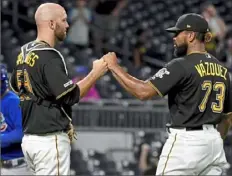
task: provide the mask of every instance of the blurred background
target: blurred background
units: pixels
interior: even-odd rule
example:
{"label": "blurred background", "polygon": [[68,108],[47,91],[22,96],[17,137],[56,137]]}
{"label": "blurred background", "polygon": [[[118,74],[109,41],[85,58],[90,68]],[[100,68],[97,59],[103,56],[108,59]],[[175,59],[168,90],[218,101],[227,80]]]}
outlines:
{"label": "blurred background", "polygon": [[[213,34],[213,40],[206,45],[208,51],[219,59],[231,72],[232,70],[232,0],[213,0],[209,1],[199,0],[76,0],[50,0],[64,6],[67,11],[70,27],[67,34],[67,39],[55,47],[65,56],[71,78],[75,81],[82,79],[91,69],[93,61],[109,51],[116,52],[120,65],[133,76],[145,80],[151,76],[167,62],[173,59],[173,49],[172,36],[164,29],[173,25],[180,15],[192,12],[201,14],[207,19],[210,29]],[[163,99],[157,98],[142,102],[137,100],[123,90],[109,72],[96,83],[89,93],[78,105],[73,107],[73,121],[79,137],[72,146],[71,165],[73,175],[144,175],[154,175],[159,156],[167,136],[165,126],[169,119],[167,104],[167,96]],[[6,64],[10,75],[15,63],[16,59],[22,45],[36,38],[36,28],[34,20],[34,13],[39,4],[49,1],[43,0],[1,0],[1,49],[0,62]],[[229,134],[225,142],[225,148],[228,165],[227,175],[232,175],[232,133]]]}

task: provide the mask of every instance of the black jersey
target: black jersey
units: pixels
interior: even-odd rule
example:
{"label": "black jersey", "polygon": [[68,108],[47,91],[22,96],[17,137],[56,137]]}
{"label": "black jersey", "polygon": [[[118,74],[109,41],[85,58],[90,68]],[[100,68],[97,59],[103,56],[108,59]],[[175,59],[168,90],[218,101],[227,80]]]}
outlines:
{"label": "black jersey", "polygon": [[152,85],[161,96],[168,95],[168,100],[171,119],[171,127],[194,127],[206,124],[217,124],[220,122],[222,113],[232,112],[230,86],[230,77],[227,69],[213,56],[207,53],[193,53],[182,58],[175,59],[170,62],[153,76],[149,80]]}
{"label": "black jersey", "polygon": [[[18,57],[15,69],[14,69],[10,80],[10,84],[13,90],[17,93],[19,93],[22,82],[22,74],[24,75],[23,79],[24,86],[29,93],[34,96],[40,98],[41,102],[37,102],[33,101],[32,97],[25,93],[20,96],[23,118],[23,123],[24,133],[35,134],[43,134],[58,131],[66,130],[68,129],[71,116],[71,106],[79,101],[79,87],[68,77],[68,73],[64,59],[59,51],[53,48],[49,47],[46,43],[33,41],[25,45],[21,48],[21,52]],[[43,102],[49,102],[58,106],[45,106]]]}

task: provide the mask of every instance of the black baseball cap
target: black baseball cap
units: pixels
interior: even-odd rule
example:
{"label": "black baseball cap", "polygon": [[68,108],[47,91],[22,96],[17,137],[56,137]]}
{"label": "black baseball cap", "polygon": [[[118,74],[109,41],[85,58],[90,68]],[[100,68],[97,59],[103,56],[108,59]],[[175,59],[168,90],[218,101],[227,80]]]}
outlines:
{"label": "black baseball cap", "polygon": [[204,18],[204,17],[198,14],[194,13],[187,13],[189,14],[185,14],[181,16],[180,16],[176,23],[177,24],[173,27],[171,27],[167,29],[165,30],[169,32],[176,33],[182,31],[191,31],[196,32],[205,33],[209,31],[208,23]]}

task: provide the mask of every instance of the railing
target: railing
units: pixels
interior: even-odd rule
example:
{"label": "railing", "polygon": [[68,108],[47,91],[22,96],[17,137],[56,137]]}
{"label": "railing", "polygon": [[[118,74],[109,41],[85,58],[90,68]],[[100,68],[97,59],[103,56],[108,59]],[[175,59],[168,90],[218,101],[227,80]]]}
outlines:
{"label": "railing", "polygon": [[169,119],[169,114],[167,106],[166,100],[157,100],[144,102],[133,100],[102,100],[96,103],[92,102],[83,102],[78,105],[73,107],[73,121],[74,125],[83,130],[91,128],[91,130],[112,130],[110,131],[119,130],[128,131],[132,129],[136,130],[140,129],[148,131],[154,131],[154,129],[161,129],[165,128],[165,126]]}

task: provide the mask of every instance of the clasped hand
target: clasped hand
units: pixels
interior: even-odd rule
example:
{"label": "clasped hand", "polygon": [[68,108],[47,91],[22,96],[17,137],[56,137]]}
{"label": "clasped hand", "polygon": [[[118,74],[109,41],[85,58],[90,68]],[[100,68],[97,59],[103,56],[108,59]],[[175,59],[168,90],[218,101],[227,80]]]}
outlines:
{"label": "clasped hand", "polygon": [[117,65],[117,57],[115,53],[114,52],[110,52],[106,54],[102,57],[103,58],[94,61],[93,64],[93,72],[94,70],[99,77],[103,75],[109,70],[110,70],[115,66]]}

